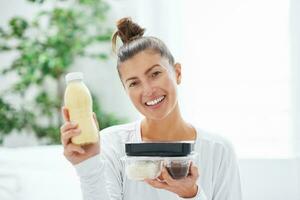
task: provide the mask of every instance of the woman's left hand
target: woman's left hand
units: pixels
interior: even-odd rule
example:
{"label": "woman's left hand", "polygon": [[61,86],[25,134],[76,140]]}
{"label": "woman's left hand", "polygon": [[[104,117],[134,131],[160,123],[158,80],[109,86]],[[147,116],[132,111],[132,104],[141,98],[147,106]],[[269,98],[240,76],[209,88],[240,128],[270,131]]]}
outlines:
{"label": "woman's left hand", "polygon": [[167,190],[177,194],[179,196],[183,198],[191,198],[195,196],[196,196],[198,189],[196,182],[199,176],[198,169],[194,164],[191,164],[188,176],[184,178],[176,180],[171,177],[165,167],[163,167],[160,177],[156,179],[145,179],[144,181],[150,185],[155,188]]}

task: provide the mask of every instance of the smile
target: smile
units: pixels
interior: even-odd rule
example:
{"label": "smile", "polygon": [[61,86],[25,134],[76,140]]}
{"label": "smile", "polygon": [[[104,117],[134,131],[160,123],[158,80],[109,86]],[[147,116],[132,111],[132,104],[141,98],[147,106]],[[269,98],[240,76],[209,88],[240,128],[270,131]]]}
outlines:
{"label": "smile", "polygon": [[165,96],[162,96],[158,98],[151,101],[146,102],[145,105],[150,106],[152,106],[156,105],[161,102],[165,99]]}

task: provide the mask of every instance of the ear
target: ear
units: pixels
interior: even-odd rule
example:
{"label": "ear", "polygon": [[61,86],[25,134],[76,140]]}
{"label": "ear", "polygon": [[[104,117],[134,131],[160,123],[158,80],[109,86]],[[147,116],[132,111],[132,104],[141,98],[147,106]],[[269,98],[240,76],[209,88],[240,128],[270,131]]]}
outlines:
{"label": "ear", "polygon": [[174,66],[175,73],[176,79],[176,83],[179,85],[181,82],[181,76],[182,78],[181,73],[181,64],[179,63],[175,63]]}

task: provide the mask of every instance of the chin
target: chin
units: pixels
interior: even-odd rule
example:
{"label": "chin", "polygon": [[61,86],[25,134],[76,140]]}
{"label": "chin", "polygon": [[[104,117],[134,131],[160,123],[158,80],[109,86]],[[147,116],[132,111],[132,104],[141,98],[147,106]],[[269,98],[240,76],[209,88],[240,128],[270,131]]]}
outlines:
{"label": "chin", "polygon": [[156,121],[165,119],[168,115],[169,114],[163,113],[165,114],[161,113],[163,114],[157,114],[159,113],[155,114],[151,113],[152,114],[147,113],[149,114],[146,113],[142,115],[146,116],[144,117],[151,120],[155,120]]}

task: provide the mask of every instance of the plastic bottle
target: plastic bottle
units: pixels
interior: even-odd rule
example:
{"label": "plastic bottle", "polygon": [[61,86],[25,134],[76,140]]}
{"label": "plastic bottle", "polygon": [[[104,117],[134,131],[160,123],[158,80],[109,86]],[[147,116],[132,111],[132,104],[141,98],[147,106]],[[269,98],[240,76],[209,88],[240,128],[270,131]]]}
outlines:
{"label": "plastic bottle", "polygon": [[93,118],[92,104],[92,100],[91,95],[89,90],[83,81],[83,74],[80,72],[73,72],[67,74],[65,78],[66,79],[67,85],[64,96],[64,100],[65,106],[69,111],[70,121],[73,122],[78,123],[79,128],[81,131],[80,135],[74,136],[71,140],[73,144],[82,145],[92,143],[96,143],[98,140],[98,129],[95,122]]}

